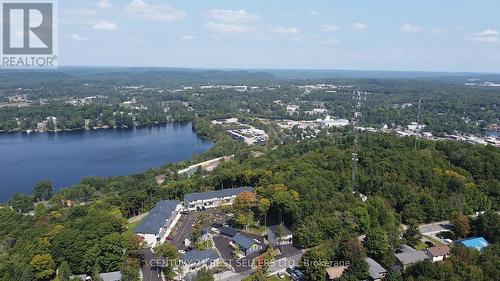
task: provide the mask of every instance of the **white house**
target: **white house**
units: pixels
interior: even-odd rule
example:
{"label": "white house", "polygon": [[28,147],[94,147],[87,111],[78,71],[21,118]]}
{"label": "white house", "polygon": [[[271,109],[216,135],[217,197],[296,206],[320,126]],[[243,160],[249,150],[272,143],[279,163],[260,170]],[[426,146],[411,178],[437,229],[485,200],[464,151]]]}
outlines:
{"label": "white house", "polygon": [[194,273],[198,271],[203,268],[211,269],[217,266],[221,260],[221,259],[218,253],[215,249],[209,249],[205,250],[194,250],[184,253],[180,258],[179,268],[182,274],[190,273]]}
{"label": "white house", "polygon": [[180,217],[182,207],[178,200],[165,200],[160,202],[150,211],[148,215],[139,226],[135,229],[135,233],[140,236],[143,237],[148,246],[153,248],[159,243],[163,243],[170,233]]}
{"label": "white house", "polygon": [[450,248],[447,246],[436,246],[434,247],[430,247],[423,251],[432,259],[433,262],[441,261],[449,257],[450,255]]}
{"label": "white house", "polygon": [[226,189],[220,190],[201,193],[193,193],[185,195],[184,202],[184,209],[191,211],[214,208],[226,205],[232,205],[238,194],[245,192],[253,192],[253,187],[240,187],[242,188]]}

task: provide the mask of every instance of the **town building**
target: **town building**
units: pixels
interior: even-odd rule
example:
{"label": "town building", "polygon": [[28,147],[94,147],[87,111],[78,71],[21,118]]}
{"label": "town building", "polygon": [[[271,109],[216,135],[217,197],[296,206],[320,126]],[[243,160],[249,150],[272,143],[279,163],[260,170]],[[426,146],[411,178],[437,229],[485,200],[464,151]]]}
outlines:
{"label": "town building", "polygon": [[258,240],[250,238],[240,233],[237,233],[233,238],[231,242],[233,245],[237,245],[243,254],[246,256],[250,255],[257,252],[261,251],[263,248],[261,244]]}
{"label": "town building", "polygon": [[367,263],[369,267],[369,274],[372,281],[379,281],[385,278],[386,274],[387,274],[387,270],[384,268],[377,262],[371,258],[369,257],[368,256],[365,260]]}
{"label": "town building", "polygon": [[474,248],[478,250],[481,250],[486,247],[489,246],[488,242],[483,238],[485,237],[471,237],[473,238],[469,238],[455,241],[456,244],[459,244],[464,246],[465,247],[470,248]]}
{"label": "town building", "polygon": [[425,260],[429,258],[427,254],[422,251],[418,251],[406,245],[402,245],[399,249],[400,253],[396,253],[395,255],[398,262],[404,269],[411,265]]}
{"label": "town building", "polygon": [[193,193],[185,195],[184,200],[184,207],[186,210],[193,211],[214,208],[222,206],[232,205],[237,195],[243,192],[253,192],[253,187],[240,187],[242,188],[226,189],[221,190],[199,193]]}
{"label": "town building", "polygon": [[[289,245],[293,243],[293,233],[287,228],[284,226],[274,225],[268,227],[265,234],[265,241],[274,247]],[[281,231],[281,237],[277,234]],[[282,229],[280,230],[279,229],[280,227]]]}
{"label": "town building", "polygon": [[203,268],[211,269],[217,266],[220,262],[221,258],[218,252],[214,249],[208,249],[206,250],[194,250],[184,253],[180,258],[179,267],[180,271],[184,274],[189,273],[194,273],[198,271]]}
{"label": "town building", "polygon": [[233,238],[233,237],[240,232],[236,230],[236,229],[228,227],[223,227],[222,229],[221,227],[220,233],[221,235],[229,238]]}
{"label": "town building", "polygon": [[432,259],[433,262],[441,261],[449,257],[450,255],[450,248],[447,246],[436,246],[434,247],[430,247],[423,251]]}
{"label": "town building", "polygon": [[144,219],[142,223],[135,229],[135,233],[143,238],[149,247],[155,247],[159,243],[163,243],[168,236],[179,219],[181,215],[181,211],[182,207],[178,200],[165,200],[158,203],[149,213]]}
{"label": "town building", "polygon": [[327,117],[323,120],[320,119],[316,122],[319,122],[320,126],[323,128],[337,127],[341,127],[348,126],[349,124],[349,120],[345,119],[332,119],[331,116],[325,116]]}

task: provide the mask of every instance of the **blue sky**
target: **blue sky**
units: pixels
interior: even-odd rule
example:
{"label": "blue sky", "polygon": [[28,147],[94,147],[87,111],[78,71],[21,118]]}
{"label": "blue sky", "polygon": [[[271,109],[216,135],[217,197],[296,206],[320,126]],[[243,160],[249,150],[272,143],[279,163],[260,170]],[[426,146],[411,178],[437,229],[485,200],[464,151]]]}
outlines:
{"label": "blue sky", "polygon": [[500,72],[500,2],[493,0],[376,0],[311,0],[305,1],[283,0],[118,0],[59,0],[59,65],[196,67],[203,68],[264,68],[380,70]]}

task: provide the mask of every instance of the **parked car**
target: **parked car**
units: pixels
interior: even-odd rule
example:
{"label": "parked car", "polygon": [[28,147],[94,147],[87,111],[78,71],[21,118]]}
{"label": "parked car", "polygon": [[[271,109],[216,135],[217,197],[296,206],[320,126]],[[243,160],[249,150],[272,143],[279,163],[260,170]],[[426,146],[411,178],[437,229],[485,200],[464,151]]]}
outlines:
{"label": "parked car", "polygon": [[173,238],[169,236],[165,239],[168,241],[173,241]]}
{"label": "parked car", "polygon": [[277,276],[281,279],[285,278],[285,274],[280,272],[281,273],[277,273]]}

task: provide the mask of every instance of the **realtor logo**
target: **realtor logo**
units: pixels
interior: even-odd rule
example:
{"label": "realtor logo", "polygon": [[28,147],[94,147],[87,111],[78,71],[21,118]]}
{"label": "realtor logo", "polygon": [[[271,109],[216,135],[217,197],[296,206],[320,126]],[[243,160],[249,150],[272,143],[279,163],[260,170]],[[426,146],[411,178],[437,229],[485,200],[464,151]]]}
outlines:
{"label": "realtor logo", "polygon": [[36,2],[6,1],[2,1],[2,18],[3,22],[2,27],[2,67],[13,68],[53,68],[57,59],[55,52],[56,41],[54,28],[56,23],[55,19],[54,2],[50,0]]}

